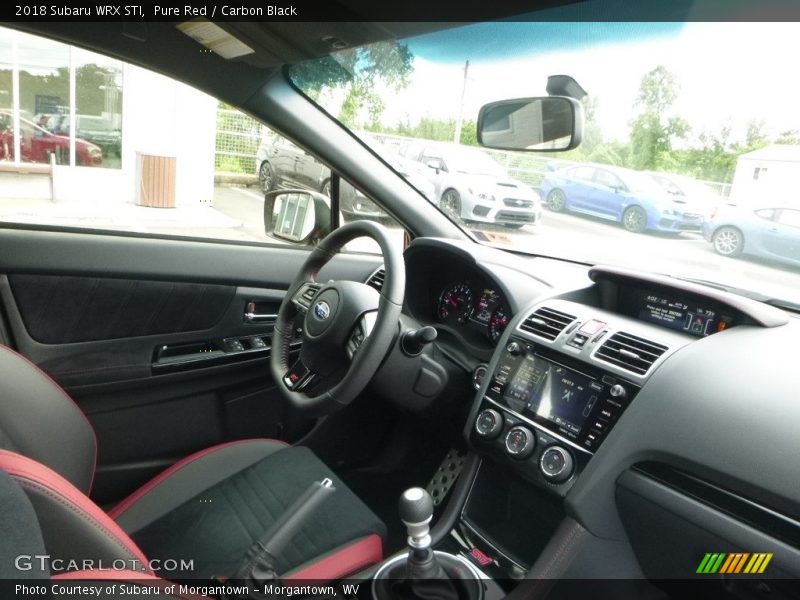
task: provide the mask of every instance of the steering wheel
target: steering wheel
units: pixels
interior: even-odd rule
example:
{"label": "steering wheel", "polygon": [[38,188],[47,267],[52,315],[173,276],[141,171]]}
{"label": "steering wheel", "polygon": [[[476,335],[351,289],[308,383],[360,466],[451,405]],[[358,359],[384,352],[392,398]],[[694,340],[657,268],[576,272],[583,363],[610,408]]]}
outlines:
{"label": "steering wheel", "polygon": [[[371,221],[355,221],[333,231],[324,238],[308,256],[282,302],[272,335],[270,369],[279,390],[295,408],[315,414],[327,414],[347,405],[364,389],[379,367],[396,335],[405,289],[405,266],[402,254],[392,242],[385,227]],[[321,283],[316,280],[319,271],[349,242],[360,237],[368,237],[379,243],[384,259],[385,279],[380,293],[364,283],[343,280]],[[290,352],[297,339],[294,335],[295,319],[302,314],[302,345],[298,359],[290,366]]]}

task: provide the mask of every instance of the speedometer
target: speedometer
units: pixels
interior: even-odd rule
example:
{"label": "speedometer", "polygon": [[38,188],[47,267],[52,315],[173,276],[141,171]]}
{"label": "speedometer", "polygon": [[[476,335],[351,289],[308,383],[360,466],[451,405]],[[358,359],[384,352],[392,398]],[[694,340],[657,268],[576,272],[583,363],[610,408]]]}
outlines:
{"label": "speedometer", "polygon": [[502,335],[509,322],[510,318],[503,305],[499,305],[492,314],[490,320],[489,319],[488,332],[489,336],[493,343],[497,343]]}
{"label": "speedometer", "polygon": [[445,289],[441,294],[437,311],[437,315],[440,321],[445,322],[453,322],[461,324],[465,323],[469,317],[473,306],[473,295],[469,285],[466,283],[456,283]]}

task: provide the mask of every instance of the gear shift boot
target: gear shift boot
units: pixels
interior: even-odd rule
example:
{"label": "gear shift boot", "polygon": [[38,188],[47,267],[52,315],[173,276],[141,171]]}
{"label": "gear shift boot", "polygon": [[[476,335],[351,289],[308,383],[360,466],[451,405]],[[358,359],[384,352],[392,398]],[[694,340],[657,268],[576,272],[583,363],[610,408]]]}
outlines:
{"label": "gear shift boot", "polygon": [[[420,571],[409,565],[409,559],[407,555],[398,556],[390,560],[381,567],[375,575],[373,582],[373,595],[376,600],[410,600],[414,599],[439,600],[483,600],[484,589],[480,579],[480,575],[474,567],[460,557],[439,551],[432,554],[431,566],[425,564]],[[424,579],[418,575],[425,575]]]}
{"label": "gear shift boot", "polygon": [[433,502],[428,492],[421,488],[411,488],[401,495],[399,506],[400,517],[407,529],[409,552],[405,555],[398,556],[386,562],[376,573],[373,582],[373,594],[376,600],[409,600],[414,599],[437,600],[483,600],[483,586],[480,581],[480,574],[475,567],[460,557],[431,549],[430,524],[433,513]]}

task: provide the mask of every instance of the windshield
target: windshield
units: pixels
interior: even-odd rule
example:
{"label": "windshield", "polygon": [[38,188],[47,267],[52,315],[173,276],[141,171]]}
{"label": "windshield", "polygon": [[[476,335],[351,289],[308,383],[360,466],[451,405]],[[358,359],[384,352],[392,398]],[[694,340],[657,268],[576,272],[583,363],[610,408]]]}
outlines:
{"label": "windshield", "polygon": [[[709,281],[800,302],[800,231],[793,216],[800,207],[800,122],[797,115],[798,78],[785,59],[800,55],[800,23],[616,23],[500,22],[468,25],[402,40],[342,51],[327,58],[293,66],[291,76],[296,85],[348,128],[375,135],[416,165],[435,190],[427,199],[478,241],[526,253],[643,269]],[[496,100],[546,95],[547,77],[556,74],[571,75],[589,94],[581,100],[585,114],[584,142],[576,149],[561,153],[531,153],[478,149],[475,120],[481,105]],[[468,177],[489,174],[506,186],[500,194],[471,186]],[[686,202],[663,202],[678,199],[674,190],[681,190]],[[448,169],[438,169],[434,159],[444,160]]]}
{"label": "windshield", "polygon": [[492,159],[483,152],[465,149],[453,149],[445,155],[445,159],[451,171],[459,173],[477,175],[492,175],[500,177],[507,176],[506,172]]}

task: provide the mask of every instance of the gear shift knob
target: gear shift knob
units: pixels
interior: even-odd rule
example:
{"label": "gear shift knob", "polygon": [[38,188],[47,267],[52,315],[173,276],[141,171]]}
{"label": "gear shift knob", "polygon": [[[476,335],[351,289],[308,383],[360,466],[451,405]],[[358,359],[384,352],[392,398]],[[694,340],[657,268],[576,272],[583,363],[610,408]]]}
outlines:
{"label": "gear shift knob", "polygon": [[429,525],[433,515],[433,501],[429,493],[423,488],[415,487],[407,490],[402,494],[399,503],[399,511],[400,517],[407,529],[409,546],[416,550],[427,550],[431,544],[430,530]]}

